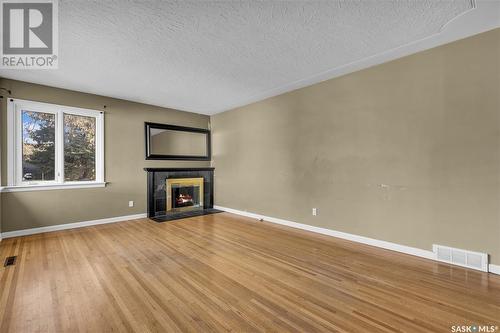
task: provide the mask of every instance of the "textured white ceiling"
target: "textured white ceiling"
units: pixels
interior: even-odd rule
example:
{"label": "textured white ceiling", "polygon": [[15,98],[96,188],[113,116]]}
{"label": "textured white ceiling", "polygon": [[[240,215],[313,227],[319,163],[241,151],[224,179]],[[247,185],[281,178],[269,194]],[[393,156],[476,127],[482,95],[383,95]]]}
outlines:
{"label": "textured white ceiling", "polygon": [[310,84],[320,80],[313,79],[319,74],[436,34],[447,22],[471,9],[474,4],[471,0],[440,1],[432,0],[384,1],[129,1],[59,1],[59,70],[1,70],[0,75],[5,77],[200,113],[211,114],[249,103],[296,87],[295,82]]}

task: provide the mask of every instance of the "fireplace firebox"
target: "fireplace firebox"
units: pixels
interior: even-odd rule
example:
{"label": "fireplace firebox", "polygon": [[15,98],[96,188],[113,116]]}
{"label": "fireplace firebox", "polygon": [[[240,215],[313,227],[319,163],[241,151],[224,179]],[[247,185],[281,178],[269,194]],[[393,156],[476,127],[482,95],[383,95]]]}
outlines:
{"label": "fireplace firebox", "polygon": [[204,179],[201,177],[197,178],[170,178],[166,180],[167,209],[165,210],[168,212],[172,211],[176,212],[199,209],[203,209],[203,187]]}
{"label": "fireplace firebox", "polygon": [[221,212],[213,208],[213,176],[214,168],[144,168],[148,175],[148,217],[158,222],[174,220],[187,217],[211,214]]}

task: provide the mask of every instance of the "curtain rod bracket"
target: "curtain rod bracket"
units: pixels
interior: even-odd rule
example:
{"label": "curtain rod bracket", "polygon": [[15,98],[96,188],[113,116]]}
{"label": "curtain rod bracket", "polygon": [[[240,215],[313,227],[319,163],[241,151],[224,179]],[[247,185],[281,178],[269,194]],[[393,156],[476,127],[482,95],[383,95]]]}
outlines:
{"label": "curtain rod bracket", "polygon": [[11,90],[1,87],[0,86],[0,90],[4,90],[5,91],[10,95],[12,95],[12,94]]}

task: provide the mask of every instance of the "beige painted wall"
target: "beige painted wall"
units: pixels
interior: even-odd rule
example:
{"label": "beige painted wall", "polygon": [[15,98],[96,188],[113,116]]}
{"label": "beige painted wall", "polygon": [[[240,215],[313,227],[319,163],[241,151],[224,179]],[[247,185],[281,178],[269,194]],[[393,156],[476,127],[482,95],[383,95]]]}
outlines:
{"label": "beige painted wall", "polygon": [[[434,243],[490,253],[493,264],[500,265],[500,28],[486,33],[259,102],[212,117],[214,164],[216,169],[215,196],[217,205],[233,208],[430,250]],[[314,218],[311,214],[312,207],[317,207],[319,215]]]}
{"label": "beige painted wall", "polygon": [[[207,128],[210,118],[206,116],[99,96],[5,79],[0,79],[0,86],[11,89],[14,98],[24,99],[101,110],[106,104],[105,115],[105,178],[109,184],[104,188],[3,193],[1,197],[2,232],[37,227],[142,213],[146,213],[146,174],[143,167],[152,167],[209,166],[209,162],[153,161],[145,161],[144,125],[146,121],[203,128]],[[6,99],[1,100],[2,140],[2,180],[4,186],[6,179]],[[132,208],[128,207],[128,200],[134,200],[136,205]]]}

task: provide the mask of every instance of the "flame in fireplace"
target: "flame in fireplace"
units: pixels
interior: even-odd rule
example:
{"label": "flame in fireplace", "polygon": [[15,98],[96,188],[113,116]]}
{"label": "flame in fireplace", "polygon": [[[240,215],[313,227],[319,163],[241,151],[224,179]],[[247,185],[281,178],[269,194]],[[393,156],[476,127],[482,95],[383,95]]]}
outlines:
{"label": "flame in fireplace", "polygon": [[193,202],[192,196],[191,196],[187,194],[179,194],[179,195],[176,199],[177,204],[180,205],[185,204],[191,202]]}

